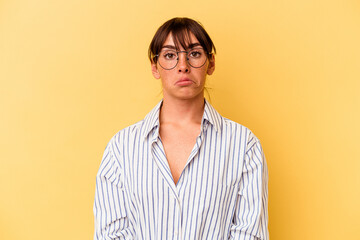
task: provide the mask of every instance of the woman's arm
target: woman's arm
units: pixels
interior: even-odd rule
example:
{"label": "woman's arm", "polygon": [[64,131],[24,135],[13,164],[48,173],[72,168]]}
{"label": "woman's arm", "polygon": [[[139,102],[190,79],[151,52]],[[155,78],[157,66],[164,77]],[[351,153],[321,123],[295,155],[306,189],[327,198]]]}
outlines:
{"label": "woman's arm", "polygon": [[239,187],[237,203],[233,220],[233,223],[230,229],[230,234],[229,239],[244,240],[269,240],[268,225],[268,171],[264,154],[259,140],[254,136],[248,145],[248,149],[246,153],[245,158],[241,181]]}
{"label": "woman's arm", "polygon": [[95,229],[94,240],[133,239],[134,229],[129,225],[129,221],[127,215],[126,196],[124,186],[122,170],[120,164],[116,160],[112,150],[112,142],[111,140],[105,150],[103,157],[96,179],[96,189],[94,205]]}

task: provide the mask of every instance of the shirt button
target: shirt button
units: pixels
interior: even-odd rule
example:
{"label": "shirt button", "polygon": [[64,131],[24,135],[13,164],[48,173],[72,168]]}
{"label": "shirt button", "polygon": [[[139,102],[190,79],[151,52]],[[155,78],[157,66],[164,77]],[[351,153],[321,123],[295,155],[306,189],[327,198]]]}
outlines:
{"label": "shirt button", "polygon": [[177,235],[178,235],[178,231],[175,231],[174,234]]}

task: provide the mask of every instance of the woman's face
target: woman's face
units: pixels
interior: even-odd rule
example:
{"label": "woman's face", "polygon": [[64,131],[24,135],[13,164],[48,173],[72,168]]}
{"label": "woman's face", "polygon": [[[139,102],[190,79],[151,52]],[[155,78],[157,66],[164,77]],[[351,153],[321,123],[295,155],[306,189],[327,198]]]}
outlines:
{"label": "woman's face", "polygon": [[[178,99],[189,100],[194,99],[199,97],[203,98],[204,94],[204,90],[206,75],[210,75],[214,72],[215,68],[215,59],[213,53],[210,59],[207,59],[205,64],[199,68],[194,68],[190,66],[186,59],[186,53],[178,53],[179,59],[176,67],[170,70],[166,70],[161,67],[158,62],[156,63],[152,63],[152,72],[153,76],[157,79],[161,79],[162,83],[163,91],[164,98],[173,98]],[[163,48],[176,48],[171,34],[170,33],[163,45]],[[187,46],[199,43],[195,36],[190,32],[190,41]],[[181,46],[180,51],[187,51],[190,49],[183,49]]]}

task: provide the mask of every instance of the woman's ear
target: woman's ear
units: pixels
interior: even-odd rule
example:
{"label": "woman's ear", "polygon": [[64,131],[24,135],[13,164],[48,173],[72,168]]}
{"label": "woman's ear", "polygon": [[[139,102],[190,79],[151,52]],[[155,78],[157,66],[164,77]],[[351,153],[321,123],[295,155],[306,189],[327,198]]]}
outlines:
{"label": "woman's ear", "polygon": [[157,64],[153,62],[151,64],[151,68],[153,76],[157,79],[161,79],[159,78],[161,77],[157,67]]}
{"label": "woman's ear", "polygon": [[215,57],[213,53],[212,53],[209,59],[209,64],[207,69],[207,73],[208,75],[212,75],[215,69]]}

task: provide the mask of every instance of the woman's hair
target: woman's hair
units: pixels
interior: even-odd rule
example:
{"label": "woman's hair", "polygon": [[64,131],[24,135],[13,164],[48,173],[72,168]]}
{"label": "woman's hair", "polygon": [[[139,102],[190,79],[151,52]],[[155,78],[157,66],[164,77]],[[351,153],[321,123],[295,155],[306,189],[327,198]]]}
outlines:
{"label": "woman's hair", "polygon": [[187,49],[188,45],[190,42],[190,32],[196,37],[200,44],[203,48],[209,55],[213,52],[216,53],[216,49],[210,37],[200,23],[192,19],[188,18],[181,18],[177,17],[169,20],[159,27],[152,40],[149,47],[148,52],[148,56],[151,62],[156,62],[155,55],[159,54],[167,37],[171,34],[174,41],[175,46],[178,51],[180,50],[180,45],[183,49]]}

